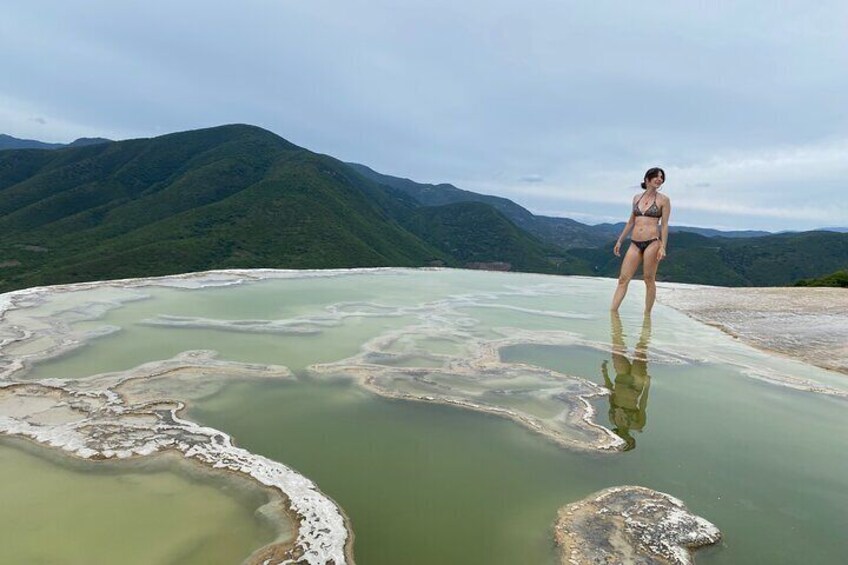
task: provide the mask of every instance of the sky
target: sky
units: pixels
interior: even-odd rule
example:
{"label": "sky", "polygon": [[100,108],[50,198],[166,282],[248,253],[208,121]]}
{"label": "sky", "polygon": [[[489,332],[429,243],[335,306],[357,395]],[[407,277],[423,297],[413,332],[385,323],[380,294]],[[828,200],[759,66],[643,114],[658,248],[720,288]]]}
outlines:
{"label": "sky", "polygon": [[379,1],[375,0],[103,1],[5,0],[0,6],[0,134],[51,142],[69,142],[79,137],[138,138],[230,123],[247,123],[263,127],[302,147],[420,182],[449,183],[467,190],[507,197],[538,214],[567,217],[590,224],[625,221],[645,170],[656,165],[666,169],[673,224],[724,229],[795,230],[848,225],[848,110],[848,3],[843,0],[800,1],[594,0],[433,0]]}

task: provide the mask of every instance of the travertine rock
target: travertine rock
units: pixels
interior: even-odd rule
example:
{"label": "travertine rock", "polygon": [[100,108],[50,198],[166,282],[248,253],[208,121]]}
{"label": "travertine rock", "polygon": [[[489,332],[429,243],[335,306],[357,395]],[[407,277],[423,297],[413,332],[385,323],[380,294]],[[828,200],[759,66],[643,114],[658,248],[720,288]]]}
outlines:
{"label": "travertine rock", "polygon": [[691,550],[720,541],[721,533],[713,524],[689,512],[682,501],[663,493],[638,486],[618,486],[594,493],[585,499],[561,508],[555,528],[556,540],[561,549],[562,563],[571,565],[628,563],[638,565],[692,564]]}
{"label": "travertine rock", "polygon": [[836,288],[779,287],[775,288],[731,288],[665,283],[658,285],[658,301],[683,312],[697,320],[715,326],[749,344],[762,349],[778,352],[814,365],[848,374],[848,290]]}

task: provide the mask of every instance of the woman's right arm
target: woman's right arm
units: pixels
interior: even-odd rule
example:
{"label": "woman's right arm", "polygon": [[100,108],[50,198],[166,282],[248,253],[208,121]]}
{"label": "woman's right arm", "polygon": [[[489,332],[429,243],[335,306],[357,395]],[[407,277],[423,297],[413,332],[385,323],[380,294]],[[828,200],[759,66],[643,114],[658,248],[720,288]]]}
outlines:
{"label": "woman's right arm", "polygon": [[625,226],[614,247],[614,252],[615,256],[620,256],[620,249],[624,239],[629,232],[632,228],[635,221],[634,214],[631,212],[630,216]]}

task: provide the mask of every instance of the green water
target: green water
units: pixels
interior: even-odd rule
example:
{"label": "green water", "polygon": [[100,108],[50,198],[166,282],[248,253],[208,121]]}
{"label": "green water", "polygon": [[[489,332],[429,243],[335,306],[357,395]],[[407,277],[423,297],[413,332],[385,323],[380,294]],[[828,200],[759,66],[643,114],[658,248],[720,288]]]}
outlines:
{"label": "green water", "polygon": [[0,445],[0,562],[11,564],[101,564],[114,563],[146,565],[154,563],[206,564],[211,563],[239,563],[253,551],[271,541],[274,537],[269,527],[258,522],[253,513],[263,502],[258,493],[252,495],[221,481],[200,480],[187,471],[183,463],[125,463],[60,462],[57,455],[45,456],[44,449],[17,443]]}
{"label": "green water", "polygon": [[[74,329],[94,329],[106,324],[120,326],[122,331],[97,339],[68,355],[36,364],[26,378],[77,377],[123,369],[193,349],[216,349],[222,359],[286,365],[299,373],[298,381],[235,382],[189,409],[189,416],[231,434],[240,446],[292,466],[314,481],[349,514],[356,536],[354,551],[360,564],[504,564],[557,562],[550,529],[559,507],[610,485],[638,484],[672,494],[723,530],[723,543],[696,553],[698,563],[840,563],[848,550],[843,534],[848,525],[848,440],[842,432],[848,423],[845,401],[775,386],[745,376],[738,365],[768,373],[779,371],[845,388],[848,378],[759,352],[662,306],[656,307],[641,366],[635,362],[641,324],[641,289],[634,287],[623,308],[623,333],[616,341],[607,312],[614,281],[492,273],[409,271],[258,282],[238,287],[195,290],[143,289],[152,299],[129,303],[93,321],[72,322]],[[367,340],[420,323],[444,333],[444,339],[415,335],[409,339],[428,352],[466,356],[464,341],[501,338],[516,329],[550,333],[567,332],[590,344],[509,346],[502,351],[503,362],[532,364],[583,377],[610,389],[614,396],[597,400],[598,420],[632,442],[631,451],[601,456],[567,451],[505,419],[449,407],[379,398],[346,382],[317,381],[305,370],[310,364],[337,361],[356,354]],[[334,320],[316,336],[148,326],[143,321],[159,315],[197,317],[219,320]],[[160,534],[155,525],[137,525],[138,537],[180,544],[180,529]],[[362,302],[387,309],[382,316],[332,317],[336,309],[363,309]],[[35,524],[53,511],[46,499],[21,510]],[[436,362],[414,354],[386,364],[430,366]],[[77,483],[74,473],[59,469],[54,480],[58,488]],[[91,486],[79,489],[82,498],[110,475],[93,475]],[[91,522],[109,523],[109,510],[96,508]],[[168,557],[153,556],[146,563],[168,563]],[[0,504],[0,519],[11,520],[5,506]],[[403,351],[396,343],[385,351]],[[671,363],[676,355],[687,363]]]}
{"label": "green water", "polygon": [[[209,349],[217,351],[221,359],[250,363],[283,364],[293,369],[300,369],[311,363],[332,361],[357,353],[364,340],[378,335],[401,324],[410,322],[410,318],[351,318],[341,326],[324,328],[320,335],[274,334],[224,331],[215,329],[190,329],[148,326],[141,322],[159,313],[177,316],[197,316],[195,308],[187,309],[181,300],[186,290],[159,291],[169,299],[162,304],[157,301],[144,301],[130,304],[110,314],[99,323],[84,323],[95,328],[106,323],[121,327],[123,331],[95,339],[84,348],[34,366],[26,378],[80,378],[95,374],[118,370],[126,370],[143,363],[170,358],[186,350]],[[237,311],[238,304],[229,304],[230,317]],[[334,344],[332,348],[327,347],[328,340]],[[209,304],[217,303],[212,296]],[[189,306],[199,306],[197,300]]]}
{"label": "green water", "polygon": [[306,381],[295,383],[236,384],[191,411],[192,417],[233,434],[245,448],[284,461],[318,482],[322,489],[340,503],[355,524],[357,561],[365,564],[486,563],[491,564],[554,563],[551,528],[558,507],[604,487],[623,484],[643,485],[683,498],[691,510],[717,524],[726,535],[721,547],[699,552],[698,563],[838,563],[848,550],[844,535],[848,497],[845,458],[848,441],[832,432],[845,421],[840,403],[767,387],[712,366],[686,370],[658,366],[654,372],[647,424],[634,451],[608,456],[567,452],[505,420],[448,407],[375,398],[350,386]]}

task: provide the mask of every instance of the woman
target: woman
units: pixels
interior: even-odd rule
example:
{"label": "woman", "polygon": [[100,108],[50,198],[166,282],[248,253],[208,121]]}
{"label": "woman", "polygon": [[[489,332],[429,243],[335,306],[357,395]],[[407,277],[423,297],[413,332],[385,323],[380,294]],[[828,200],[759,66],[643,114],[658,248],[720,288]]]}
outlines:
{"label": "woman", "polygon": [[648,170],[641,185],[644,192],[634,197],[630,217],[614,247],[614,253],[617,257],[621,255],[621,244],[632,228],[631,242],[623,260],[617,286],[611,306],[611,311],[617,311],[626,294],[629,283],[641,262],[643,266],[643,277],[646,287],[645,314],[650,314],[656,298],[656,273],[659,262],[665,258],[668,239],[668,222],[671,210],[670,198],[658,192],[666,179],[663,169],[656,167]]}

